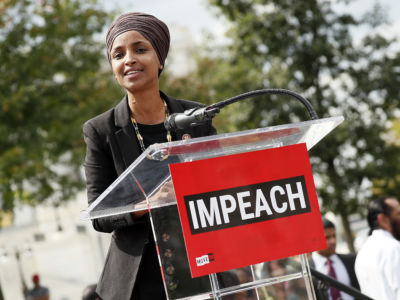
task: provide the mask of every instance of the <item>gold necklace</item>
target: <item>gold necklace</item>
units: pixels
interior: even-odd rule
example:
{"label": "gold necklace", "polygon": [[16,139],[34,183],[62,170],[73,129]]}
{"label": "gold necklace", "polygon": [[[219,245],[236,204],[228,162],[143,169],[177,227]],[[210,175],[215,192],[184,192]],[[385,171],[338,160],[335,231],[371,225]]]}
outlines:
{"label": "gold necklace", "polygon": [[[141,148],[141,149],[143,153],[146,149],[144,144],[142,135],[140,134],[138,126],[132,112],[131,117],[131,119],[135,132]],[[165,110],[166,119],[169,115],[169,112],[168,107],[164,99],[163,100]],[[172,140],[171,134],[169,130],[167,130],[167,135],[166,137],[168,142],[171,142]]]}

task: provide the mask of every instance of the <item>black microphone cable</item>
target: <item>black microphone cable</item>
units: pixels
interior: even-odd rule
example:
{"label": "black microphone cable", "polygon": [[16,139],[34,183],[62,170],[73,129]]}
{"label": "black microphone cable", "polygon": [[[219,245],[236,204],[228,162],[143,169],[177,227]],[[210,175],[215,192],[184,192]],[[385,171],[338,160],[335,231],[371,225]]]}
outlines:
{"label": "black microphone cable", "polygon": [[270,94],[283,94],[288,95],[295,98],[301,102],[306,108],[312,120],[318,119],[318,117],[312,106],[309,101],[300,95],[296,93],[289,90],[283,89],[276,89],[270,88],[272,89],[264,89],[256,90],[241,94],[214,104],[210,105],[207,109],[222,108],[228,105],[239,101],[248,98],[261,95]]}
{"label": "black microphone cable", "polygon": [[167,130],[171,130],[182,129],[188,126],[195,126],[210,120],[219,112],[221,108],[234,103],[251,97],[268,94],[281,94],[288,95],[295,98],[303,104],[306,108],[312,120],[318,119],[317,115],[309,101],[300,95],[296,93],[289,90],[283,89],[276,89],[273,88],[269,89],[264,89],[256,90],[241,94],[219,102],[206,107],[198,107],[188,110],[183,113],[175,113],[170,116],[165,120],[164,125]]}

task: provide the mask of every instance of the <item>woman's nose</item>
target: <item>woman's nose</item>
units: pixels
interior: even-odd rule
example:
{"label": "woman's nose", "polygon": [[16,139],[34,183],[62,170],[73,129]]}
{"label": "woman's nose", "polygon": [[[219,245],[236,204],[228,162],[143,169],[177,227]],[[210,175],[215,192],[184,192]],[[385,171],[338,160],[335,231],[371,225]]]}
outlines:
{"label": "woman's nose", "polygon": [[130,64],[134,64],[136,62],[136,58],[134,54],[135,53],[133,53],[129,51],[128,52],[125,57],[125,64],[130,65]]}

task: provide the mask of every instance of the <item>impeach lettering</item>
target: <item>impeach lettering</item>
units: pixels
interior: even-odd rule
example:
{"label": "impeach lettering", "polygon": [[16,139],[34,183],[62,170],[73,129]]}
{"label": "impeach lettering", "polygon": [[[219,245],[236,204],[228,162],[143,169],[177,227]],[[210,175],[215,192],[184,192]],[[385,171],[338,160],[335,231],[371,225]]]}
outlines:
{"label": "impeach lettering", "polygon": [[310,212],[311,211],[304,176],[299,176],[290,178],[221,190],[194,195],[184,196],[190,226],[192,234],[201,233],[258,222]]}

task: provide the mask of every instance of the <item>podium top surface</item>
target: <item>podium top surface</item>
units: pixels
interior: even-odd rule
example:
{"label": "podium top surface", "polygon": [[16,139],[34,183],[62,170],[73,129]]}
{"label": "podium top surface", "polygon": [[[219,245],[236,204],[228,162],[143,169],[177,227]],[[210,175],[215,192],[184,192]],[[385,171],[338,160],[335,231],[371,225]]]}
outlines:
{"label": "podium top surface", "polygon": [[[341,116],[333,117],[256,129],[210,136],[181,141],[151,145],[85,210],[80,213],[80,219],[92,219],[148,209],[149,198],[153,196],[170,178],[169,164],[183,162],[266,149],[302,143],[306,143],[308,151],[345,119]],[[172,198],[151,202],[151,208],[160,207],[176,203],[173,195]]]}

